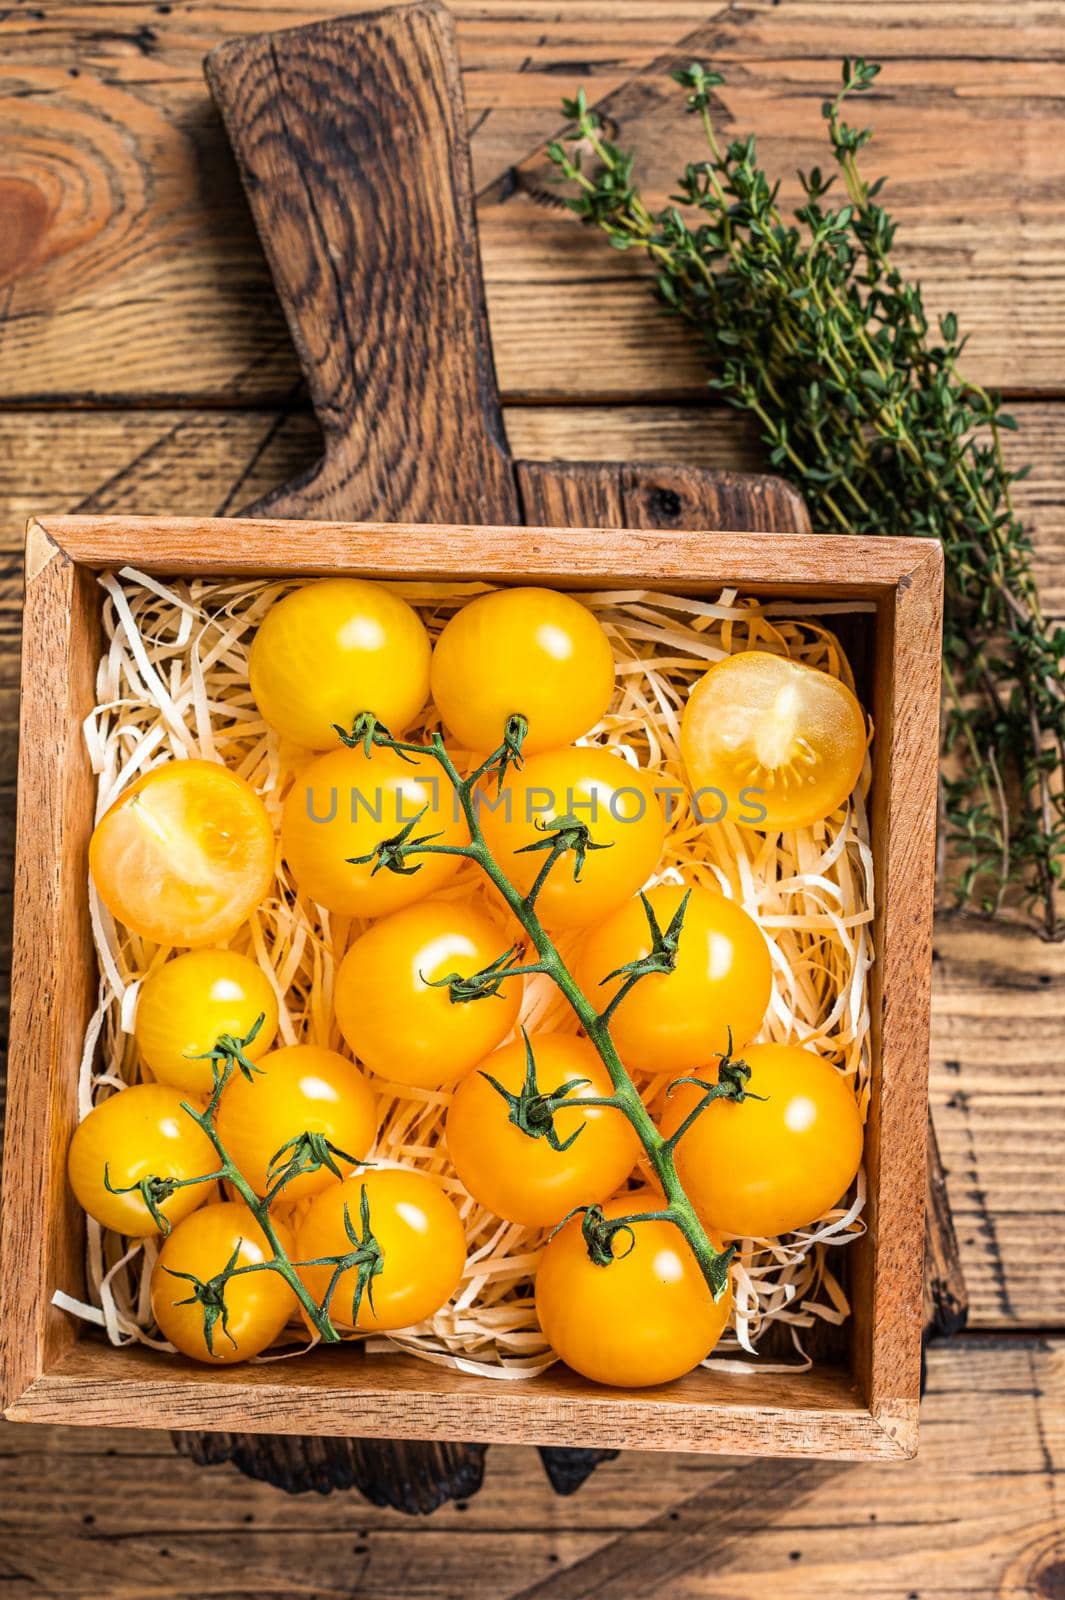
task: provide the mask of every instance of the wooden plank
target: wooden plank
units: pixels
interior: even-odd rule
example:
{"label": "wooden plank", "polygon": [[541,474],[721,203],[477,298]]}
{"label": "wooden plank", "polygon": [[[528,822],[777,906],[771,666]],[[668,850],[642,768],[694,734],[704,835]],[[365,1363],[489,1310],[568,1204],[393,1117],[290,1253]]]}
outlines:
{"label": "wooden plank", "polygon": [[[766,161],[787,171],[822,154],[817,107],[844,51],[878,54],[888,62],[883,85],[870,105],[880,131],[871,160],[890,175],[906,262],[925,278],[934,309],[951,301],[975,335],[969,362],[975,377],[1032,392],[1059,393],[1065,362],[1065,291],[1058,268],[1065,227],[1059,200],[1065,161],[1065,94],[1062,89],[1064,0],[874,0],[850,12],[829,0],[795,0],[734,8],[701,0],[617,0],[558,7],[554,0],[469,0],[455,7],[472,131],[475,181],[487,190],[480,217],[491,323],[504,397],[595,398],[697,393],[702,376],[678,330],[654,313],[635,268],[512,183],[509,171],[558,128],[558,100],[585,81],[593,94],[609,93],[701,24],[695,49],[724,63],[731,80],[723,98],[731,130],[759,130]],[[0,111],[5,229],[0,245],[0,398],[278,402],[298,381],[295,359],[200,72],[200,58],[212,46],[250,28],[246,6],[181,0],[136,14],[118,0],[85,9],[73,0],[55,0],[42,20],[30,6],[12,6],[0,22],[6,92]],[[645,84],[628,96],[623,133],[646,147],[653,184],[663,187],[691,151],[691,126],[675,104],[661,120]],[[255,11],[254,27],[278,27],[372,7],[372,0],[277,4]]]}
{"label": "wooden plank", "polygon": [[[76,511],[162,510],[175,505],[192,514],[227,515],[313,465],[321,450],[321,436],[305,408],[278,411],[135,410],[114,412],[0,412],[0,560],[0,632],[9,644],[17,643],[19,577],[11,575],[11,556],[21,553],[22,525],[30,515]],[[508,407],[504,420],[515,455],[536,460],[668,461],[681,465],[754,471],[762,465],[755,432],[732,410],[708,407],[638,406],[619,407]],[[1036,543],[1036,567],[1046,607],[1056,617],[1065,616],[1065,410],[1048,403],[1021,403],[1014,407],[1021,429],[1006,438],[1007,457],[1014,467],[1031,461],[1032,475],[1015,489],[1020,512],[1032,527]]]}
{"label": "wooden plank", "polygon": [[[715,96],[718,127],[727,138],[757,134],[759,158],[780,188],[785,211],[802,196],[795,169],[831,164],[818,104],[838,83],[840,57],[862,55],[886,61],[878,86],[849,120],[875,123],[876,143],[861,157],[868,171],[890,176],[886,202],[899,222],[898,259],[902,269],[923,281],[931,314],[954,309],[972,338],[965,364],[986,383],[1059,394],[1065,288],[1055,266],[1065,234],[1059,198],[1065,168],[1062,7],[867,4],[859,8],[785,2],[721,9],[650,68],[601,103],[616,142],[639,153],[638,178],[653,209],[673,194],[686,163],[703,157],[699,127],[684,115],[683,94],[669,79],[670,67],[708,59],[728,77]],[[693,395],[703,383],[698,354],[681,322],[662,318],[646,297],[650,272],[634,251],[619,264],[605,243],[561,210],[552,165],[538,151],[484,194],[480,218],[493,333],[504,395],[549,400],[573,394],[616,400]]]}
{"label": "wooden plank", "polygon": [[[296,360],[251,223],[232,157],[203,81],[202,58],[213,46],[239,35],[379,9],[378,0],[277,0],[250,11],[237,0],[176,0],[134,11],[121,0],[104,0],[89,13],[75,0],[59,0],[41,17],[33,7],[12,7],[0,14],[4,70],[0,123],[6,165],[0,184],[6,226],[0,242],[0,397],[198,397],[224,401],[284,397],[299,379]],[[466,75],[477,184],[487,184],[549,133],[557,120],[558,97],[586,71],[601,72],[604,88],[614,88],[706,15],[702,0],[674,0],[650,13],[644,0],[581,4],[560,18],[555,0],[473,0],[455,8]]]}
{"label": "wooden plank", "polygon": [[[937,929],[933,1024],[932,1097],[975,1327],[1065,1324],[1065,1190],[1062,1179],[1062,1094],[1051,1064],[1065,1058],[1065,948],[942,918]],[[210,515],[256,497],[313,461],[320,445],[314,423],[304,414],[143,412],[0,415],[0,771],[13,771],[21,582],[16,551],[21,545],[20,524],[32,509],[48,512],[176,505]],[[509,411],[506,422],[517,449],[528,456],[573,453],[638,460],[671,457],[693,464],[751,463],[729,413],[656,408],[582,409]],[[1033,456],[1036,471],[1019,489],[1023,511],[1036,520],[1037,562],[1049,608],[1065,616],[1065,526],[1061,474],[1065,451],[1065,414],[1043,404],[1019,407],[1023,432],[1010,445]],[[14,804],[11,785],[0,791],[0,844],[10,836]],[[990,1064],[1005,1059],[1014,1067],[1008,1087]],[[10,890],[0,877],[0,911]],[[1034,1232],[1042,1244],[1037,1258],[1030,1245]]]}
{"label": "wooden plank", "polygon": [[[0,1574],[7,1600],[133,1600],[149,1587],[158,1600],[192,1600],[193,1596],[290,1600],[298,1593],[375,1600],[424,1600],[425,1595],[511,1600],[543,1583],[542,1600],[638,1594],[696,1600],[763,1600],[767,1594],[814,1600],[836,1593],[860,1600],[989,1600],[1054,1600],[1053,1565],[1062,1558],[1055,1474],[1065,1465],[1065,1343],[1017,1337],[999,1342],[967,1338],[931,1350],[919,1456],[905,1467],[804,1465],[801,1482],[781,1490],[781,1463],[719,1464],[683,1454],[625,1455],[598,1472],[572,1501],[554,1498],[530,1449],[499,1446],[489,1454],[484,1488],[476,1498],[420,1522],[337,1495],[290,1501],[224,1467],[205,1472],[173,1456],[166,1433],[0,1426],[0,1500],[5,1508]],[[740,1542],[728,1536],[736,1525],[748,1531]]]}
{"label": "wooden plank", "polygon": [[395,517],[412,521],[519,521],[518,504],[497,395],[480,274],[462,96],[450,18],[434,0],[422,4],[276,33],[257,34],[216,47],[207,60],[208,82],[222,113],[326,444],[319,466],[257,504],[256,513],[303,518]]}

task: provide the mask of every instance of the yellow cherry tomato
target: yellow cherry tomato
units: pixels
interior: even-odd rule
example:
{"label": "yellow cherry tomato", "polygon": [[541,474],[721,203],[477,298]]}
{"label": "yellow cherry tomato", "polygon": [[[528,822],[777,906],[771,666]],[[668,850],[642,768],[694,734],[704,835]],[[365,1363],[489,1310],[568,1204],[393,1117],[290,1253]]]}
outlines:
{"label": "yellow cherry tomato", "polygon": [[[367,1157],[377,1133],[377,1100],[365,1077],[354,1064],[332,1050],[314,1045],[283,1047],[263,1057],[251,1079],[236,1071],[222,1094],[216,1117],[216,1130],[231,1159],[258,1195],[264,1196],[286,1162],[297,1152],[293,1144],[302,1134],[319,1135],[343,1155],[331,1155],[336,1167],[346,1175]],[[315,1170],[292,1177],[282,1190],[286,1203],[316,1193],[338,1180],[324,1163]]]}
{"label": "yellow cherry tomato", "polygon": [[556,861],[536,899],[536,912],[547,928],[563,930],[592,924],[615,910],[644,883],[658,864],[664,842],[665,822],[653,775],[598,747],[574,747],[533,757],[509,777],[498,795],[494,784],[478,794],[478,815],[488,848],[503,872],[522,892],[528,892],[547,860],[547,850],[525,848],[547,844],[546,824],[569,815],[586,825],[592,842],[605,848],[589,849],[575,882],[576,855],[569,851]]}
{"label": "yellow cherry tomato", "polygon": [[[688,1196],[704,1224],[730,1237],[774,1237],[814,1223],[839,1201],[855,1177],[862,1155],[862,1123],[851,1083],[829,1063],[798,1045],[762,1044],[750,1046],[741,1053],[751,1070],[748,1091],[766,1099],[716,1100],[707,1107],[678,1142],[675,1158],[678,1174]],[[663,1133],[670,1135],[698,1102],[700,1089],[684,1084],[671,1096],[662,1120]],[[716,1083],[717,1068],[699,1076]]]}
{"label": "yellow cherry tomato", "polygon": [[383,867],[375,872],[376,861],[354,866],[349,859],[369,854],[380,842],[397,837],[407,827],[409,840],[433,834],[433,845],[465,845],[469,834],[447,779],[430,758],[405,758],[387,748],[376,748],[368,758],[362,748],[343,748],[320,756],[298,774],[284,804],[281,832],[282,853],[301,892],[326,909],[345,916],[376,917],[431,895],[453,876],[461,862],[459,857],[432,851],[405,860],[402,874]]}
{"label": "yellow cherry tomato", "polygon": [[194,1094],[209,1095],[214,1084],[212,1064],[206,1057],[222,1034],[245,1040],[261,1016],[263,1024],[244,1052],[253,1062],[269,1050],[278,1029],[278,1006],[274,989],[263,970],[248,957],[223,949],[202,949],[176,956],[156,968],[143,982],[137,1004],[134,1031],[141,1057],[156,1079]]}
{"label": "yellow cherry tomato", "polygon": [[857,699],[843,683],[824,672],[764,651],[738,652],[712,666],[692,688],[682,719],[681,749],[698,816],[707,821],[725,820],[763,830],[796,829],[825,819],[847,799],[861,774],[867,742],[866,721]]}
{"label": "yellow cherry tomato", "polygon": [[588,732],[604,715],[612,698],[615,668],[611,645],[599,622],[579,600],[567,594],[539,587],[497,589],[466,604],[446,625],[435,647],[431,673],[432,697],[448,730],[464,748],[485,753],[499,746],[509,717],[521,714],[529,724],[523,747],[530,754],[562,746]]}
{"label": "yellow cherry tomato", "polygon": [[[153,1313],[163,1335],[185,1356],[208,1363],[230,1364],[255,1357],[278,1338],[298,1307],[296,1294],[278,1273],[268,1268],[244,1273],[227,1281],[222,1291],[226,1320],[219,1315],[213,1323],[210,1348],[205,1335],[204,1305],[200,1302],[186,1303],[195,1293],[194,1285],[179,1274],[191,1274],[204,1284],[225,1269],[237,1251],[235,1267],[250,1266],[273,1259],[273,1251],[255,1218],[242,1202],[228,1201],[208,1205],[177,1226],[165,1241],[152,1273],[150,1293]],[[290,1261],[295,1253],[292,1235],[281,1221],[271,1216],[271,1223]]]}
{"label": "yellow cherry tomato", "polygon": [[[85,1211],[102,1225],[130,1237],[142,1237],[160,1232],[137,1186],[147,1178],[188,1180],[216,1172],[220,1162],[207,1136],[182,1107],[183,1099],[202,1111],[203,1104],[164,1084],[141,1084],[127,1088],[102,1100],[76,1128],[68,1152],[68,1176],[74,1194]],[[170,1224],[177,1223],[217,1194],[216,1186],[206,1182],[178,1189],[167,1198],[159,1198],[158,1209]],[[129,1193],[109,1193],[107,1182],[113,1190],[132,1189]]]}
{"label": "yellow cherry tomato", "polygon": [[128,787],[99,821],[90,840],[89,866],[100,897],[113,916],[139,936],[162,945],[197,947],[228,939],[265,897],[272,881],[275,857],[274,833],[264,805],[251,786],[220,763],[201,760],[173,760],[151,770]]}
{"label": "yellow cherry tomato", "polygon": [[369,712],[395,735],[407,729],[425,705],[429,692],[430,640],[421,619],[406,601],[380,584],[352,578],[318,580],[293,591],[273,605],[256,633],[249,656],[249,678],[254,699],[265,720],[288,740],[311,749],[326,750],[340,742],[334,724],[348,732],[359,713]]}
{"label": "yellow cherry tomato", "polygon": [[447,1116],[446,1135],[451,1163],[468,1193],[504,1220],[544,1228],[559,1222],[574,1206],[605,1200],[622,1184],[635,1165],[640,1150],[639,1139],[622,1112],[613,1108],[581,1105],[584,1099],[611,1095],[611,1079],[593,1046],[582,1038],[557,1033],[530,1036],[538,1093],[551,1095],[567,1082],[584,1080],[551,1118],[558,1149],[545,1134],[533,1138],[511,1120],[511,1105],[487,1079],[489,1074],[512,1096],[519,1097],[527,1075],[527,1052],[524,1038],[495,1052],[460,1083]]}
{"label": "yellow cherry tomato", "polygon": [[[674,1224],[664,1221],[639,1222],[613,1238],[614,1259],[603,1266],[591,1261],[578,1217],[574,1217],[549,1241],[540,1259],[535,1282],[536,1309],[543,1332],[554,1350],[574,1371],[598,1383],[631,1389],[669,1383],[692,1369],[710,1354],[726,1325],[731,1307],[731,1289],[715,1302],[692,1251]],[[619,1196],[602,1208],[607,1220],[662,1208],[662,1198],[648,1189]]]}
{"label": "yellow cherry tomato", "polygon": [[[466,1240],[460,1216],[435,1179],[409,1170],[375,1169],[331,1186],[313,1200],[298,1225],[298,1249],[301,1262],[347,1254],[354,1248],[345,1226],[345,1212],[356,1234],[362,1238],[361,1203],[365,1191],[370,1230],[381,1251],[381,1270],[370,1279],[371,1294],[362,1294],[356,1319],[352,1316],[358,1284],[358,1270],[352,1266],[339,1277],[327,1308],[335,1325],[368,1332],[396,1330],[426,1320],[446,1304],[459,1284],[465,1266]],[[302,1265],[302,1281],[320,1305],[328,1290],[332,1267]]]}
{"label": "yellow cherry tomato", "polygon": [[395,1083],[430,1089],[456,1081],[493,1050],[513,1028],[520,1009],[523,985],[521,977],[503,983],[496,994],[465,1001],[454,1001],[448,988],[433,984],[451,975],[468,976],[484,969],[506,953],[509,941],[494,922],[467,904],[430,899],[379,920],[351,945],[337,973],[335,988],[336,1017],[340,1030],[359,1062]]}
{"label": "yellow cherry tomato", "polygon": [[[767,943],[756,923],[739,906],[719,894],[695,886],[690,889],[672,973],[643,975],[613,1014],[608,1027],[618,1052],[628,1069],[645,1073],[684,1072],[702,1065],[728,1048],[730,1027],[733,1047],[739,1050],[761,1027],[771,994],[771,965]],[[653,946],[643,901],[631,900],[587,937],[576,966],[577,980],[592,1003],[602,1010],[624,980],[620,978],[602,982],[624,965],[648,957]],[[646,893],[659,927],[665,933],[684,899],[685,889],[661,884]]]}

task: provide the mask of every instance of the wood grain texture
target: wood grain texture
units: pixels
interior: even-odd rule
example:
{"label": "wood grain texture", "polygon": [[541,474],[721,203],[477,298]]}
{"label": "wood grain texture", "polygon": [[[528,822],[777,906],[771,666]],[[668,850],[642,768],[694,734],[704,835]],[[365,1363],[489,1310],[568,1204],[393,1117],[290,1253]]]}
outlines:
{"label": "wood grain texture", "polygon": [[897,1460],[914,1452],[916,1418],[898,1405],[874,1417],[847,1373],[817,1366],[807,1372],[723,1374],[697,1369],[678,1384],[643,1390],[603,1389],[558,1366],[526,1386],[478,1377],[393,1354],[368,1358],[352,1347],[307,1353],[297,1361],[208,1370],[183,1358],[134,1346],[117,1349],[83,1336],[4,1410],[12,1421],[90,1426],[159,1427],[415,1439],[495,1441],[661,1451],[687,1449],[699,1453]]}
{"label": "wood grain texture", "polygon": [[750,592],[814,593],[863,599],[893,596],[900,580],[918,579],[926,565],[939,563],[935,546],[916,538],[884,537],[874,540],[842,535],[801,535],[714,529],[712,538],[697,530],[531,527],[516,541],[513,527],[300,521],[260,518],[254,520],[73,514],[40,521],[45,533],[71,560],[95,572],[138,559],[144,571],[164,575],[183,573],[242,575],[278,570],[312,577],[342,570],[355,575],[425,579],[476,576],[487,582],[554,581],[557,587],[587,587],[607,581],[642,583],[656,589],[682,583],[690,593],[704,592],[725,582],[740,581]]}
{"label": "wood grain texture", "polygon": [[867,1220],[872,1248],[854,1252],[852,1286],[857,1369],[873,1410],[904,1429],[915,1424],[917,1376],[913,1363],[923,1316],[924,1212],[928,1170],[926,1085],[928,1060],[942,650],[943,557],[939,543],[925,542],[926,560],[898,582],[889,628],[879,627],[875,638],[872,713],[876,731],[869,821],[875,864],[874,962],[871,989],[874,1114],[866,1119],[864,1162],[869,1185]]}
{"label": "wood grain texture", "polygon": [[4,1275],[5,1315],[0,1321],[0,1408],[73,1345],[78,1332],[50,1302],[60,1282],[78,1294],[83,1284],[82,1223],[66,1178],[65,1151],[77,1121],[77,1083],[84,1033],[98,989],[84,885],[87,873],[86,822],[93,814],[93,783],[79,729],[94,683],[100,631],[98,604],[86,574],[62,558],[34,524],[26,546],[26,627],[19,768],[19,806],[15,883],[16,932],[12,962],[12,1035],[7,1061],[8,1126],[17,1133],[6,1146],[0,1237],[0,1268]]}
{"label": "wood grain texture", "polygon": [[[887,65],[871,109],[879,128],[871,163],[892,175],[889,196],[900,217],[903,258],[925,278],[933,310],[952,302],[974,335],[970,364],[975,377],[1029,392],[1061,393],[1065,320],[1059,262],[1064,225],[1060,197],[1065,161],[1062,0],[871,0],[857,9],[821,0],[733,6],[721,0],[587,0],[561,8],[551,0],[459,0],[454,9],[467,91],[492,330],[504,397],[547,396],[583,400],[697,392],[702,377],[681,335],[653,311],[634,269],[524,191],[514,191],[510,173],[559,126],[558,102],[584,82],[593,96],[615,91],[698,28],[700,52],[712,55],[731,76],[723,101],[729,131],[756,130],[769,165],[788,172],[822,154],[817,106],[845,51],[878,55]],[[231,161],[199,75],[203,53],[234,35],[373,8],[374,0],[290,1],[249,12],[234,0],[173,0],[169,5],[51,0],[44,23],[30,4],[11,6],[0,21],[7,89],[2,105],[4,236],[0,243],[0,308],[7,312],[0,352],[0,392],[6,400],[215,400],[228,404],[273,402],[289,394],[299,374]],[[653,186],[663,188],[691,151],[691,126],[678,107],[649,127],[655,97],[644,84],[627,93],[623,128],[642,145]]]}
{"label": "wood grain texture", "polygon": [[414,521],[520,520],[498,400],[480,274],[462,94],[448,13],[433,0],[419,5],[283,32],[249,36],[217,47],[206,60],[207,77],[224,121],[326,444],[319,466],[253,508],[262,514],[313,518],[396,517]]}
{"label": "wood grain texture", "polygon": [[198,1600],[203,1597],[346,1600],[513,1600],[546,1583],[539,1600],[766,1600],[766,1596],[800,1600],[908,1600],[1057,1600],[1054,1573],[1065,1557],[1059,1493],[1065,1458],[1065,1351],[1061,1339],[956,1340],[930,1350],[920,1453],[906,1467],[716,1461],[680,1453],[627,1453],[597,1472],[573,1501],[556,1499],[531,1449],[498,1446],[489,1451],[483,1489],[470,1503],[446,1507],[423,1523],[348,1498],[308,1496],[295,1507],[265,1483],[250,1481],[226,1466],[204,1470],[174,1456],[166,1432],[0,1426],[0,1577],[7,1600]]}

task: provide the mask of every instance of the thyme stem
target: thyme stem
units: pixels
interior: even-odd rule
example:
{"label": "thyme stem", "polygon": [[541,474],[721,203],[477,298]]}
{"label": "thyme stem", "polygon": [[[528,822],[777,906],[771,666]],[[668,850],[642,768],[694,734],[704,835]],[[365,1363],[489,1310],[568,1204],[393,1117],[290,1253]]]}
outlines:
{"label": "thyme stem", "polygon": [[[707,157],[688,163],[668,204],[652,213],[634,180],[635,156],[612,143],[582,90],[562,107],[576,127],[547,149],[570,193],[564,204],[621,250],[642,250],[654,266],[659,300],[694,331],[713,370],[710,385],[725,401],[757,419],[770,462],[803,487],[815,524],[829,531],[912,534],[940,539],[946,560],[942,806],[956,899],[989,915],[1027,914],[1048,939],[1065,935],[1061,904],[1065,854],[1065,629],[1045,621],[1033,575],[1031,542],[1014,506],[1013,484],[1025,474],[1006,467],[1001,436],[1016,426],[996,396],[961,374],[964,340],[951,313],[932,330],[919,285],[906,280],[893,260],[896,225],[877,200],[885,180],[866,181],[857,158],[873,135],[843,121],[846,100],[871,88],[880,70],[875,62],[844,60],[840,88],[821,108],[845,197],[837,206],[824,201],[835,179],[815,168],[800,176],[806,199],[788,219],[778,204],[778,187],[759,164],[754,137],[719,142],[713,123],[722,76],[697,62],[674,73],[701,128]],[[581,169],[587,153],[598,163],[594,174]]]}

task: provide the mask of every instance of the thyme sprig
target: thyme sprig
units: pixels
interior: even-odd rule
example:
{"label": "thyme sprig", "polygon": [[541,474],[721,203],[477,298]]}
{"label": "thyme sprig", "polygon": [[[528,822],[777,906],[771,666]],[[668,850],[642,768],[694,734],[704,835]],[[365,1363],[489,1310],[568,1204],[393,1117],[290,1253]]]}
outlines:
{"label": "thyme sprig", "polygon": [[[531,1137],[545,1137],[555,1149],[565,1149],[581,1130],[560,1140],[552,1117],[561,1107],[606,1106],[618,1109],[633,1127],[665,1196],[661,1210],[596,1224],[594,1207],[582,1208],[585,1239],[594,1260],[606,1265],[608,1239],[651,1217],[673,1223],[685,1238],[715,1299],[725,1293],[734,1247],[718,1250],[701,1224],[679,1178],[674,1159],[677,1136],[667,1140],[657,1128],[616,1051],[608,1028],[612,1006],[601,1012],[585,997],[540,921],[536,908],[538,897],[552,871],[569,855],[578,871],[588,852],[598,847],[586,824],[568,814],[540,825],[544,836],[532,846],[546,855],[531,888],[525,894],[510,881],[489,851],[479,820],[478,787],[514,761],[511,724],[499,748],[468,777],[461,777],[438,732],[424,745],[376,735],[374,745],[435,760],[453,790],[469,831],[469,845],[434,844],[412,835],[385,838],[360,864],[374,861],[377,868],[403,874],[419,863],[409,860],[429,849],[473,860],[490,879],[522,927],[538,960],[512,970],[547,974],[566,999],[610,1075],[612,1094],[594,1099],[576,1095],[583,1081],[571,1080],[552,1093],[543,1093],[537,1084],[535,1060],[527,1038],[527,1076],[518,1096],[488,1077],[507,1103],[513,1123]],[[645,900],[653,944],[661,952],[658,964],[648,964],[648,971],[668,970],[681,933],[685,905],[680,908],[664,934]],[[489,998],[494,992],[502,957],[466,979],[463,999]],[[705,1104],[727,1092],[740,1099],[743,1089],[726,1084],[714,1097],[703,1096]],[[629,972],[623,982],[626,993],[642,974]]]}
{"label": "thyme sprig", "polygon": [[[194,1059],[210,1059],[213,1072],[213,1091],[204,1109],[182,1101],[182,1110],[203,1130],[218,1156],[217,1170],[186,1179],[151,1175],[126,1188],[112,1188],[106,1166],[103,1180],[110,1193],[139,1192],[162,1235],[170,1233],[170,1224],[160,1206],[178,1190],[196,1185],[226,1183],[238,1194],[261,1228],[272,1253],[260,1261],[239,1265],[240,1243],[222,1269],[207,1280],[164,1266],[169,1275],[192,1285],[192,1294],[174,1304],[198,1304],[202,1307],[206,1348],[213,1356],[216,1328],[230,1339],[225,1291],[230,1280],[257,1271],[274,1271],[286,1281],[322,1340],[333,1344],[341,1339],[330,1315],[331,1297],[342,1274],[353,1269],[356,1274],[351,1320],[354,1325],[364,1294],[372,1305],[372,1279],[383,1270],[384,1254],[371,1229],[368,1195],[364,1186],[360,1198],[360,1233],[356,1230],[345,1205],[344,1222],[351,1249],[340,1254],[304,1262],[291,1260],[272,1222],[271,1209],[293,1179],[325,1168],[339,1179],[344,1177],[337,1160],[353,1165],[369,1165],[338,1148],[318,1132],[302,1131],[275,1153],[269,1164],[267,1194],[260,1198],[230,1156],[217,1132],[216,1114],[226,1086],[238,1070],[250,1081],[264,1072],[245,1053],[265,1022],[262,1014],[244,1038],[221,1035],[212,1050]],[[299,1267],[329,1265],[334,1270],[322,1301],[315,1301],[299,1275]]]}
{"label": "thyme sprig", "polygon": [[[582,91],[562,109],[576,127],[548,148],[562,180],[576,188],[564,203],[618,248],[645,251],[656,271],[656,291],[665,310],[689,323],[713,369],[710,385],[726,402],[756,417],[771,464],[803,487],[816,526],[825,530],[934,536],[943,544],[947,574],[944,677],[942,810],[958,902],[992,915],[1026,910],[1049,938],[1063,934],[1060,898],[1065,852],[1065,629],[1045,622],[1033,576],[1031,542],[1013,504],[1012,485],[1026,473],[1005,467],[1001,435],[1017,426],[995,395],[963,376],[958,367],[966,343],[951,312],[932,330],[919,285],[907,280],[892,259],[897,226],[878,200],[885,180],[866,181],[856,159],[873,135],[843,120],[844,100],[871,88],[880,70],[874,61],[844,60],[841,89],[821,107],[838,174],[799,173],[806,199],[788,219],[778,203],[778,187],[759,164],[754,137],[719,143],[712,116],[721,75],[698,63],[673,72],[706,143],[704,158],[689,162],[668,205],[652,213],[634,178],[635,156],[613,144]],[[838,178],[844,192],[839,205],[825,200]]]}

